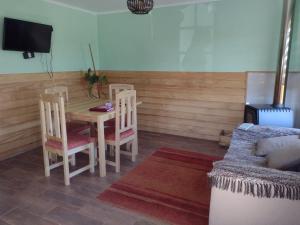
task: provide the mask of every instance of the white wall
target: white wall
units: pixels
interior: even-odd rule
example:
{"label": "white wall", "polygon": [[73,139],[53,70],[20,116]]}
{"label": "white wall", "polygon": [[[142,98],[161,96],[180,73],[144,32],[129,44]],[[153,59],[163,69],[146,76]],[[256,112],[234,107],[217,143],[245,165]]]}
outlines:
{"label": "white wall", "polygon": [[272,198],[260,198],[242,194],[243,193],[234,193],[213,187],[212,189],[210,206],[209,225],[299,225],[300,217],[299,210],[300,212],[300,201],[294,201],[286,199]]}
{"label": "white wall", "polygon": [[[275,78],[275,73],[265,72],[249,72],[248,75],[247,93],[247,97],[246,101],[250,104],[272,104],[274,92]],[[300,128],[300,73],[289,73],[287,92],[286,106],[290,107],[294,110],[295,114],[295,127]]]}

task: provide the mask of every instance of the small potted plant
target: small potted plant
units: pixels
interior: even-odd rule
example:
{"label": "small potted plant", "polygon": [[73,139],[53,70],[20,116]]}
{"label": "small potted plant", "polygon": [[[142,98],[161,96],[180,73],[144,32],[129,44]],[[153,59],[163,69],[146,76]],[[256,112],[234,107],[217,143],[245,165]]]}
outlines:
{"label": "small potted plant", "polygon": [[[107,77],[103,74],[97,74],[97,72],[93,55],[91,44],[89,44],[89,47],[91,58],[93,65],[93,72],[91,68],[88,69],[88,70],[84,75],[85,80],[88,82],[88,87],[89,97],[95,97],[100,99],[102,92],[104,95],[103,90],[103,85],[106,85],[108,82]],[[97,92],[98,96],[94,96],[93,93],[93,89],[95,84],[96,84]]]}
{"label": "small potted plant", "polygon": [[[103,85],[106,85],[108,82],[107,78],[105,75],[101,74],[96,74],[96,72],[91,70],[90,67],[87,72],[84,75],[85,80],[88,82],[88,87],[89,97],[95,97],[100,99],[101,95],[102,93],[103,95]],[[93,89],[96,84],[97,94],[99,96],[95,96],[93,93]]]}

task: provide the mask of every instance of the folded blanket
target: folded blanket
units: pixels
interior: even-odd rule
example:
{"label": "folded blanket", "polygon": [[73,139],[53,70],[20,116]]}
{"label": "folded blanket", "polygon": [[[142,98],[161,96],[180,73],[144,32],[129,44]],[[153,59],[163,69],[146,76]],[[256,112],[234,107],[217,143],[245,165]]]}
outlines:
{"label": "folded blanket", "polygon": [[300,172],[284,171],[268,168],[266,166],[266,159],[263,157],[258,157],[254,155],[256,148],[256,144],[259,139],[264,138],[292,135],[300,135],[300,129],[280,128],[255,126],[246,131],[236,129],[234,132],[231,144],[227,154],[225,155],[224,160],[214,163],[214,168],[208,175],[211,181],[211,185],[217,188],[234,192],[250,195],[257,197],[276,198],[284,198],[292,200],[300,200]]}

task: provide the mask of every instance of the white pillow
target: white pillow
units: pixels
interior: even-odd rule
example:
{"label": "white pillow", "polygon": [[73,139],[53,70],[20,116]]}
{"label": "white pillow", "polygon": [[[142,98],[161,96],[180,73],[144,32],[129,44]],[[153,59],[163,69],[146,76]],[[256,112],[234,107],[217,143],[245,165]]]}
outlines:
{"label": "white pillow", "polygon": [[258,141],[257,146],[256,153],[254,153],[258,156],[265,156],[273,152],[275,152],[280,151],[280,152],[290,148],[293,148],[293,145],[299,143],[300,139],[299,140],[299,135],[291,135],[289,136],[285,136],[269,138],[262,139]]}
{"label": "white pillow", "polygon": [[291,168],[295,166],[300,165],[300,139],[296,139],[296,142],[295,140],[285,149],[281,151],[275,151],[271,153],[267,156],[268,167],[270,168],[281,169],[286,169]]}

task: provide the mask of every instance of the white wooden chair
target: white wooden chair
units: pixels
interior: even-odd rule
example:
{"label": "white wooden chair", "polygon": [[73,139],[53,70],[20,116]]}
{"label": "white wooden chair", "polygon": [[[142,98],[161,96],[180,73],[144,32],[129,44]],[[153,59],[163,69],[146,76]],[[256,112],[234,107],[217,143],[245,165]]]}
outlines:
{"label": "white wooden chair", "polygon": [[[116,94],[115,108],[116,114],[116,120],[115,127],[110,127],[106,128],[105,133],[105,140],[106,144],[113,147],[115,151],[115,162],[107,160],[107,164],[116,167],[116,172],[120,172],[120,153],[131,156],[132,161],[135,161],[138,153],[137,126],[137,120],[136,97],[136,90],[129,90],[127,91],[123,91]],[[130,148],[125,151],[120,151],[120,146],[124,144],[129,144]]]}
{"label": "white wooden chair", "polygon": [[[67,124],[67,128],[68,132],[84,134],[90,134],[90,125],[86,123],[82,123],[73,121],[68,121]],[[45,89],[45,94],[59,94],[59,95],[64,97],[65,103],[69,104],[69,98],[68,87],[64,86],[56,86],[49,88]]]}
{"label": "white wooden chair", "polygon": [[[65,185],[70,185],[70,179],[76,175],[85,171],[89,169],[92,174],[94,171],[94,142],[89,136],[85,136],[77,134],[67,134],[65,113],[64,98],[58,94],[46,94],[40,96],[40,108],[42,139],[45,173],[46,177],[50,176],[50,170],[58,167],[63,165],[64,169],[64,175]],[[69,159],[71,156],[71,164],[75,166],[75,154],[79,152],[85,151],[87,148],[89,151],[89,164],[75,171],[70,173],[69,166]],[[63,161],[50,165],[49,158],[49,153],[53,153],[58,155],[62,157]]]}
{"label": "white wooden chair", "polygon": [[126,84],[110,84],[109,87],[109,99],[110,101],[114,101],[115,99],[116,94],[120,93],[122,91],[130,90],[134,90],[134,85]]}
{"label": "white wooden chair", "polygon": [[[90,135],[91,127],[88,123],[84,123],[72,121],[67,121],[67,125],[66,125],[68,134],[69,133],[74,133],[85,134]],[[44,91],[45,94],[58,94],[64,98],[64,101],[67,105],[69,102],[69,98],[68,87],[64,86],[52,86],[54,87],[46,88]],[[50,160],[53,162],[56,162],[57,160],[57,155],[53,154],[54,153],[49,153]],[[72,159],[75,160],[75,158]]]}

